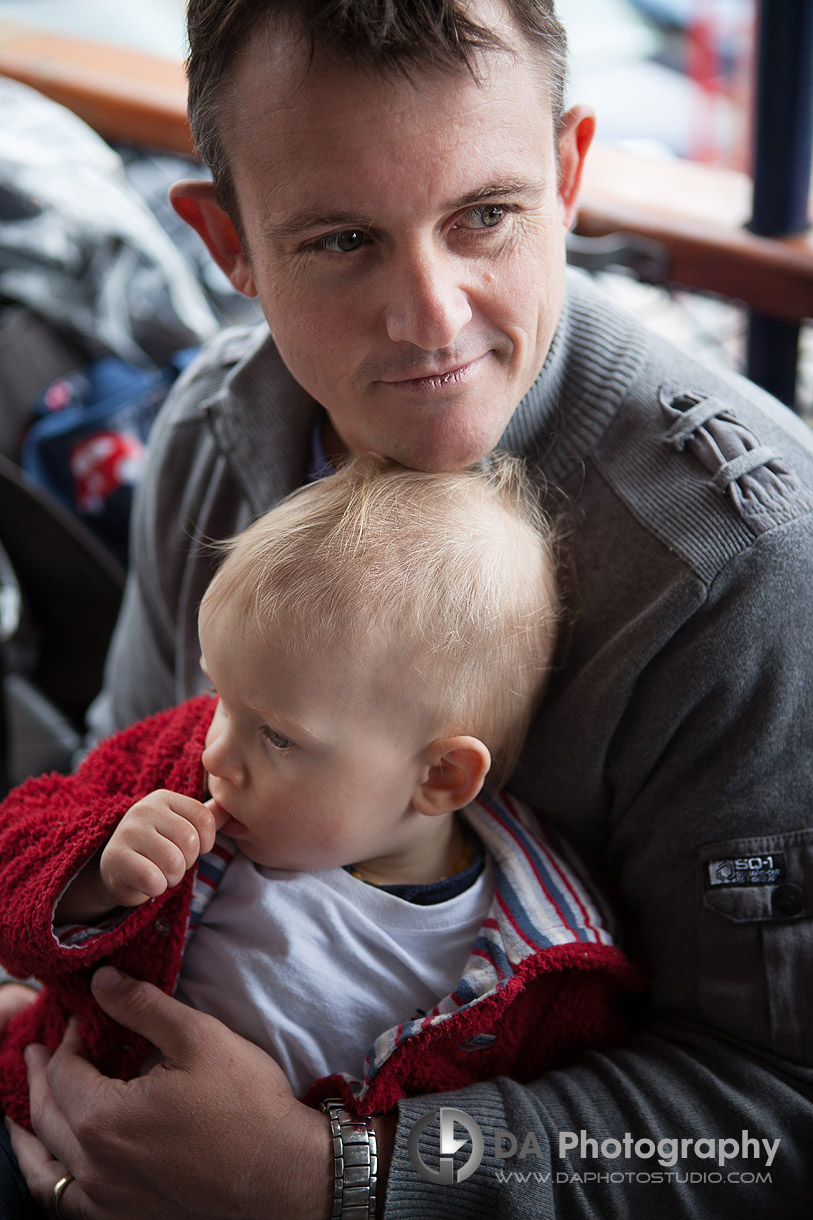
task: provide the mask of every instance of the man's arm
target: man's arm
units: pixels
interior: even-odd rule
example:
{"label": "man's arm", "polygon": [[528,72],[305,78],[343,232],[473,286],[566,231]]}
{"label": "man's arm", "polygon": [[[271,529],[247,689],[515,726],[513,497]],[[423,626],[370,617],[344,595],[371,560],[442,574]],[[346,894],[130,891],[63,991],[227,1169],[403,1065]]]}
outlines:
{"label": "man's arm", "polygon": [[[812,1179],[806,1139],[813,1121],[813,1074],[781,1061],[763,1057],[695,1028],[663,1025],[618,1050],[588,1053],[566,1070],[553,1072],[529,1088],[504,1079],[461,1092],[403,1101],[390,1177],[386,1220],[411,1220],[416,1216],[445,1220],[464,1215],[503,1220],[550,1217],[560,1220],[636,1220],[650,1216],[665,1220],[720,1220],[748,1216],[750,1220],[807,1220]],[[445,1105],[476,1116],[485,1135],[484,1158],[471,1179],[446,1185],[425,1179],[412,1163],[407,1140],[415,1122]],[[440,1148],[436,1122],[424,1132],[421,1144],[427,1164],[436,1170]],[[462,1167],[472,1148],[468,1143],[455,1158]]]}
{"label": "man's arm", "polygon": [[[606,804],[607,869],[639,931],[651,963],[655,1022],[624,1049],[589,1055],[525,1088],[503,1080],[452,1095],[403,1101],[388,1194],[387,1220],[418,1214],[438,1220],[458,1214],[638,1220],[643,1214],[678,1220],[698,1217],[806,1217],[811,1177],[806,1134],[813,1129],[813,1049],[810,999],[813,968],[813,836],[810,813],[812,758],[810,700],[813,689],[813,545],[809,513],[758,540],[721,573],[712,589],[695,591],[696,608],[655,652],[648,646],[658,627],[641,611],[625,666],[599,680],[610,650],[583,666],[568,732],[561,726],[570,692],[562,693],[548,746],[559,741],[559,756],[543,753],[539,782],[550,798],[552,770],[560,769],[578,810],[595,724],[614,698],[621,709],[601,760]],[[469,1180],[447,1185],[424,1180],[409,1156],[408,1139],[413,1123],[442,1104],[457,1106],[478,1121],[485,1135],[485,1158]],[[494,1155],[495,1131],[516,1136],[514,1155]],[[428,1128],[427,1161],[438,1166],[438,1135]],[[652,607],[663,623],[679,599]]]}
{"label": "man's arm", "polygon": [[134,723],[162,707],[168,707],[176,702],[174,676],[166,645],[166,636],[154,611],[147,605],[135,570],[131,569],[126,582],[123,601],[106,660],[103,688],[88,710],[88,747],[128,725]]}
{"label": "man's arm", "polygon": [[188,673],[197,666],[196,608],[216,560],[207,543],[233,534],[250,514],[213,434],[203,404],[218,393],[233,361],[229,353],[229,337],[243,332],[227,332],[210,343],[173,386],[151,431],[147,463],[134,500],[130,536],[130,565],[122,606],[108,653],[103,688],[88,712],[89,744],[161,710],[175,704],[202,689]]}

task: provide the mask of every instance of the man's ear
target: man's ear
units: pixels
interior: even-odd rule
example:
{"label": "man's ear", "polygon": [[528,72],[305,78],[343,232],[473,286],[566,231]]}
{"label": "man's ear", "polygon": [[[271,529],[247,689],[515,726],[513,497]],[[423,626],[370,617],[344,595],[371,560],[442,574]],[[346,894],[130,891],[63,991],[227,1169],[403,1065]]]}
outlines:
{"label": "man's ear", "polygon": [[558,192],[566,228],[570,229],[575,221],[579,190],[586,156],[595,133],[596,121],[594,112],[588,106],[578,105],[569,109],[563,117],[559,146],[559,183]]}
{"label": "man's ear", "polygon": [[206,180],[183,180],[172,185],[169,194],[171,204],[180,217],[200,235],[215,261],[225,273],[236,290],[250,297],[256,297],[257,293],[249,261],[231,219],[217,202],[214,185]]}
{"label": "man's ear", "polygon": [[480,791],[491,764],[491,756],[486,746],[476,738],[469,736],[458,736],[434,741],[426,751],[426,770],[413,795],[412,804],[419,812],[430,816],[454,811],[462,808],[474,799]]}

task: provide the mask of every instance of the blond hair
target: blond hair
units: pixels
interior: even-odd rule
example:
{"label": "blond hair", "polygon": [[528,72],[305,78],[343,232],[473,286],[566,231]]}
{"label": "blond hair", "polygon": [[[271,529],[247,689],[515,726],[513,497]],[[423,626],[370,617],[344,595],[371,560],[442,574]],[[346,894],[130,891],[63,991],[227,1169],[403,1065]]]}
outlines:
{"label": "blond hair", "polygon": [[479,737],[492,753],[491,784],[503,783],[512,768],[553,661],[560,612],[554,535],[519,460],[500,454],[475,467],[452,473],[421,473],[371,455],[350,460],[333,475],[300,488],[236,537],[221,545],[227,552],[200,605],[207,615],[229,609],[245,632],[260,632],[260,638],[283,638],[290,652],[303,655],[322,648],[340,648],[373,666],[388,665],[394,689],[421,703],[440,736],[463,733]]}

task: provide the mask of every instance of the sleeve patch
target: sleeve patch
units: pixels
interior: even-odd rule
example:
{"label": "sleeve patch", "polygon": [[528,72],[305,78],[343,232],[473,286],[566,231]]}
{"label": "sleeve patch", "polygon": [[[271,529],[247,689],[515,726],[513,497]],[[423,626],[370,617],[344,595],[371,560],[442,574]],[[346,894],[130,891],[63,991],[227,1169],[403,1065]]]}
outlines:
{"label": "sleeve patch", "polygon": [[784,462],[781,454],[769,444],[764,444],[722,399],[685,393],[669,396],[661,389],[660,403],[668,425],[664,440],[676,450],[689,452],[710,474],[710,482],[720,494],[728,496],[735,510],[755,535],[759,535],[813,510],[813,497]]}

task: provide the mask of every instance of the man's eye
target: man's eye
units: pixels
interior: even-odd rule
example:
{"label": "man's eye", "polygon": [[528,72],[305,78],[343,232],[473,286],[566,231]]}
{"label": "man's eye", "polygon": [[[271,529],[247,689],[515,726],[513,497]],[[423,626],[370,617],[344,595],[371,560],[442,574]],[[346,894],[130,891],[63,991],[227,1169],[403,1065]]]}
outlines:
{"label": "man's eye", "polygon": [[496,227],[502,220],[505,214],[505,208],[499,205],[486,205],[472,209],[465,215],[466,227],[475,229]]}
{"label": "man's eye", "polygon": [[366,238],[366,234],[360,230],[352,229],[332,234],[321,239],[316,243],[317,247],[332,252],[349,253],[361,248]]}
{"label": "man's eye", "polygon": [[282,751],[287,749],[293,744],[290,740],[271,726],[265,724],[261,729],[261,734],[264,740],[275,749]]}

